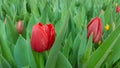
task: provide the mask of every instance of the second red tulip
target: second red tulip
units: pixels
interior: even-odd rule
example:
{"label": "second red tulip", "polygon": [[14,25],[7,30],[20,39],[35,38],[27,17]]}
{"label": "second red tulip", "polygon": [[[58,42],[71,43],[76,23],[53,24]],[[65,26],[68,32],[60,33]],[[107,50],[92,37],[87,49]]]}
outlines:
{"label": "second red tulip", "polygon": [[97,42],[101,41],[102,35],[102,23],[99,17],[95,17],[97,18],[94,18],[88,23],[87,28],[87,37],[88,39],[93,32],[93,42],[95,43],[99,43]]}

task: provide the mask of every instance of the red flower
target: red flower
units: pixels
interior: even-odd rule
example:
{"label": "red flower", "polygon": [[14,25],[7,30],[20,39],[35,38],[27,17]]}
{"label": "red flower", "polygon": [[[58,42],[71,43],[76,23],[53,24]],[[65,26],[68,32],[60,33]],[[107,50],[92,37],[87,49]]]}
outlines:
{"label": "red flower", "polygon": [[32,28],[31,42],[31,46],[34,51],[38,52],[42,52],[47,50],[51,48],[54,42],[55,38],[55,30],[52,24],[47,24],[43,25],[40,23],[36,23],[38,24],[35,24]]}
{"label": "red flower", "polygon": [[87,38],[89,38],[91,34],[92,32],[93,34],[93,42],[95,43],[99,43],[97,42],[101,41],[102,33],[102,25],[101,21],[99,17],[95,17],[97,18],[94,18],[88,23],[87,28]]}
{"label": "red flower", "polygon": [[120,12],[120,6],[116,6],[116,13]]}
{"label": "red flower", "polygon": [[19,34],[22,34],[23,28],[23,24],[21,20],[19,20],[16,25],[16,28]]}

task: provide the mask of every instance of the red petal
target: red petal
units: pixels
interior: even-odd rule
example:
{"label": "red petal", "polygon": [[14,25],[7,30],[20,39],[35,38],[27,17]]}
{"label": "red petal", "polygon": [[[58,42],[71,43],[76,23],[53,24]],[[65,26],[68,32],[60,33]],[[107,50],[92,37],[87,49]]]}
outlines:
{"label": "red petal", "polygon": [[47,24],[48,27],[50,31],[49,35],[50,33],[49,38],[49,45],[47,49],[50,49],[54,42],[55,38],[55,30],[53,25],[51,24]]}
{"label": "red petal", "polygon": [[34,25],[32,29],[31,43],[31,46],[34,51],[41,52],[45,51],[48,45],[48,36],[44,29],[40,27],[42,27],[42,24],[38,23],[39,24]]}
{"label": "red petal", "polygon": [[93,31],[93,40],[94,40],[96,35],[97,35],[98,26],[98,22],[99,22],[98,18],[95,18],[91,20],[90,25],[89,23],[87,30],[88,28],[87,32],[88,30],[88,34],[87,37],[89,38],[90,35]]}
{"label": "red petal", "polygon": [[101,40],[102,36],[102,25],[100,20],[98,28],[97,32],[98,30],[96,38],[94,40],[95,43],[97,43]]}
{"label": "red petal", "polygon": [[120,12],[120,6],[117,6],[116,9],[116,13]]}
{"label": "red petal", "polygon": [[[99,17],[95,17],[97,18],[93,18],[88,24],[87,29],[87,38],[89,38],[90,34],[93,33],[93,42],[96,42],[94,43],[98,42],[101,38],[102,32],[102,25]],[[99,36],[100,36],[100,37],[99,38]],[[97,41],[97,40],[98,40],[98,41]]]}

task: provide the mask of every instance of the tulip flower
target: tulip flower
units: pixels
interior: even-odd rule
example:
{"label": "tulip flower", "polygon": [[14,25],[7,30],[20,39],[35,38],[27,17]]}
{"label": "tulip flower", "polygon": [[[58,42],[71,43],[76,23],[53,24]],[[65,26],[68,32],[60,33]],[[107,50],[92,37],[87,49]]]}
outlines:
{"label": "tulip flower", "polygon": [[93,34],[93,38],[92,39],[94,43],[99,43],[100,40],[101,42],[102,34],[102,25],[101,21],[99,17],[95,17],[97,18],[94,18],[88,23],[87,28],[87,38],[89,38],[91,34]]}
{"label": "tulip flower", "polygon": [[116,8],[116,13],[120,12],[120,6],[117,5]]}
{"label": "tulip flower", "polygon": [[31,43],[32,50],[36,51],[37,52],[42,52],[50,49],[52,46],[54,42],[55,38],[55,30],[52,24],[47,24],[43,25],[40,23],[36,23],[38,24],[35,24],[32,28]]}
{"label": "tulip flower", "polygon": [[21,20],[19,20],[16,25],[16,28],[19,34],[22,34],[23,30],[23,24]]}

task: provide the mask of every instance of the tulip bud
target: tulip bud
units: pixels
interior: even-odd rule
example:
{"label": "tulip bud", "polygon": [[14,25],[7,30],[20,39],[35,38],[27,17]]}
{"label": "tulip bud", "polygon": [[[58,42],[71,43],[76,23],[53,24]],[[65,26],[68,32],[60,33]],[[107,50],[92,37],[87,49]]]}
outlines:
{"label": "tulip bud", "polygon": [[19,20],[16,25],[16,28],[19,34],[22,34],[23,28],[23,24],[21,20]]}
{"label": "tulip bud", "polygon": [[116,13],[120,12],[120,6],[116,6]]}
{"label": "tulip bud", "polygon": [[97,18],[94,18],[88,23],[87,28],[87,37],[88,39],[93,32],[93,42],[95,43],[99,43],[97,42],[101,41],[102,35],[102,23],[99,17],[95,17]]}
{"label": "tulip bud", "polygon": [[31,43],[31,46],[34,51],[38,52],[42,52],[50,49],[52,46],[54,42],[55,38],[55,30],[53,25],[51,24],[47,24],[43,25],[40,23],[36,23],[38,24],[35,24],[32,28]]}

